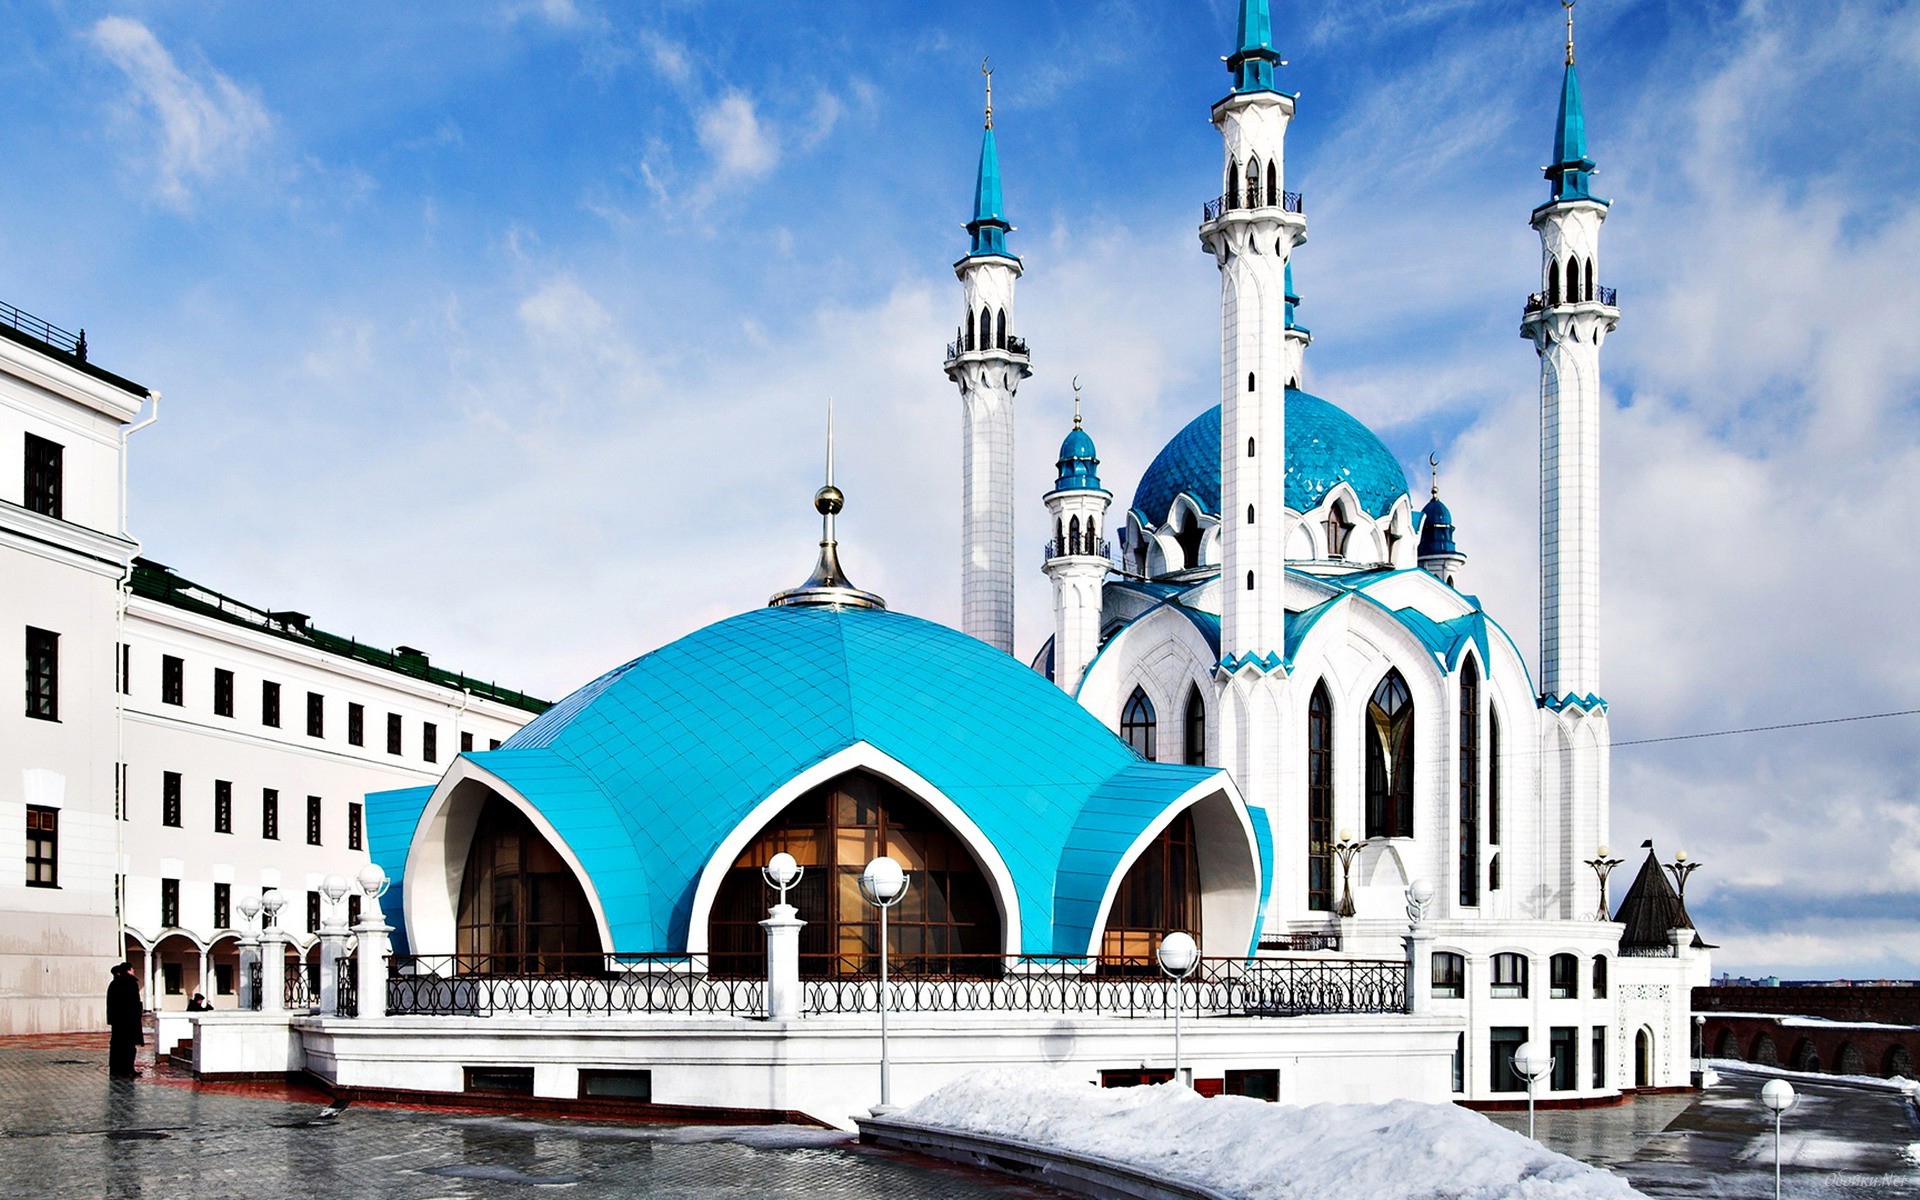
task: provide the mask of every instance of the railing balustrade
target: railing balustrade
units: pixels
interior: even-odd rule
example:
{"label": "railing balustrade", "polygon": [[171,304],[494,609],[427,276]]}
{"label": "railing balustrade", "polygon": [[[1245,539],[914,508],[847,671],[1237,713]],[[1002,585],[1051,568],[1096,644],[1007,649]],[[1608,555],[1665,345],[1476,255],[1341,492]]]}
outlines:
{"label": "railing balustrade", "polygon": [[[283,991],[285,1008],[290,1011],[301,1011],[318,1007],[318,977],[309,974],[307,965],[290,964],[285,974]],[[313,969],[317,976],[317,965]]]}
{"label": "railing balustrade", "polygon": [[1306,931],[1264,936],[1260,941],[1259,948],[1264,951],[1306,953],[1323,952],[1338,952],[1341,948],[1341,934],[1336,930]]}
{"label": "railing balustrade", "polygon": [[357,962],[351,955],[336,960],[336,1016],[350,1018],[358,1016],[357,972]]}
{"label": "railing balustrade", "polygon": [[386,1007],[389,1015],[446,1015],[487,1016],[499,1013],[578,1015],[625,1013],[702,1013],[722,1015],[761,1015],[765,1009],[765,978],[716,978],[707,972],[705,955],[655,956],[583,954],[530,954],[522,955],[392,955]]}
{"label": "railing balustrade", "polygon": [[1219,219],[1228,211],[1278,207],[1289,214],[1304,214],[1304,199],[1302,193],[1290,191],[1279,192],[1277,205],[1273,196],[1266,196],[1263,204],[1261,190],[1257,185],[1250,188],[1244,196],[1234,193],[1228,193],[1203,205],[1203,223],[1209,223]]}
{"label": "railing balustrade", "polygon": [[[1596,287],[1594,300],[1584,301],[1570,298],[1564,301],[1555,300],[1554,304],[1596,303],[1608,307],[1617,307],[1617,289],[1612,287]],[[1549,306],[1546,295],[1537,292],[1529,294],[1525,302],[1523,313],[1528,316],[1543,311]]]}
{"label": "railing balustrade", "polygon": [[263,982],[263,964],[256,960],[249,964],[247,1001],[247,1008],[258,1011],[262,1009],[264,993]]}
{"label": "railing balustrade", "polygon": [[1070,554],[1080,556],[1100,557],[1112,563],[1117,561],[1114,556],[1111,541],[1102,540],[1097,548],[1083,541],[1079,550],[1072,550],[1070,541],[1067,553],[1063,554],[1059,541],[1050,538],[1045,547],[1045,560],[1050,561]]}
{"label": "railing balustrade", "polygon": [[71,333],[23,311],[14,306],[0,302],[0,323],[85,362],[88,354],[84,330],[77,334]]}
{"label": "railing balustrade", "polygon": [[946,344],[945,361],[950,363],[966,353],[985,353],[1000,349],[1009,354],[1024,357],[1029,357],[1028,343],[1022,337],[1008,336],[1004,347],[988,345],[975,348],[966,346],[963,341],[957,340]]}
{"label": "railing balustrade", "polygon": [[1596,289],[1598,304],[1609,307],[1617,307],[1617,289],[1612,287],[1600,287]]}

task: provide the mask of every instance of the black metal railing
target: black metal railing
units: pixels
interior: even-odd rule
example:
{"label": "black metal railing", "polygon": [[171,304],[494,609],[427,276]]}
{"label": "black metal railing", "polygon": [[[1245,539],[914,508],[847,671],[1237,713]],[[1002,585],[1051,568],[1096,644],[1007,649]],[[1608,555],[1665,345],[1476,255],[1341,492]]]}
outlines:
{"label": "black metal railing", "polygon": [[246,1007],[252,1010],[261,1010],[263,1006],[263,965],[257,959],[249,964],[247,1002]]}
{"label": "black metal railing", "polygon": [[1070,538],[1067,550],[1063,553],[1059,541],[1050,539],[1045,546],[1045,557],[1047,561],[1066,556],[1088,556],[1104,558],[1111,563],[1115,561],[1111,541],[1102,540],[1097,547],[1086,541],[1079,542],[1079,548],[1075,548]]}
{"label": "black metal railing", "polygon": [[1609,307],[1617,307],[1617,289],[1612,287],[1598,287],[1596,291],[1598,304]]}
{"label": "black metal railing", "polygon": [[[1596,287],[1593,299],[1586,301],[1569,298],[1564,303],[1570,304],[1592,302],[1608,307],[1617,307],[1617,289],[1612,287]],[[1547,296],[1536,292],[1528,295],[1524,308],[1524,316],[1543,311],[1550,306]],[[1552,303],[1557,305],[1563,302],[1557,298]]]}
{"label": "black metal railing", "polygon": [[1305,931],[1263,936],[1259,944],[1261,951],[1303,953],[1338,952],[1341,948],[1341,936],[1339,930]]}
{"label": "black metal railing", "polygon": [[317,1008],[319,999],[318,994],[317,964],[310,967],[289,964],[285,977],[283,991],[285,1007],[292,1012]]}
{"label": "black metal railing", "polygon": [[1023,337],[1009,336],[1003,346],[996,345],[968,346],[961,339],[946,344],[945,361],[951,362],[966,353],[987,353],[999,348],[1010,354],[1023,357],[1029,357],[1028,346]]}
{"label": "black metal railing", "polygon": [[358,1017],[357,962],[352,956],[345,956],[336,961],[336,994],[335,1015],[344,1018]]}
{"label": "black metal railing", "polygon": [[1546,306],[1546,301],[1543,293],[1530,293],[1527,298],[1524,307],[1524,314],[1530,314],[1543,311]]}
{"label": "black metal railing", "polygon": [[1245,193],[1228,193],[1203,205],[1203,223],[1216,221],[1226,212],[1245,209],[1250,210],[1277,206],[1287,213],[1304,214],[1304,199],[1302,193],[1290,191],[1279,192],[1279,203],[1275,204],[1271,195],[1263,202],[1261,188],[1253,187]]}
{"label": "black metal railing", "polygon": [[1659,945],[1621,946],[1617,952],[1621,957],[1640,957],[1671,958],[1678,957],[1677,949],[1671,944]]}
{"label": "black metal railing", "polygon": [[576,1015],[627,1013],[701,1013],[723,1015],[759,1015],[765,1012],[765,978],[720,978],[707,973],[705,955],[658,956],[568,954],[560,955],[393,955],[387,989],[387,1015],[451,1015],[486,1016],[501,1013]]}
{"label": "black metal railing", "polygon": [[87,360],[88,349],[84,329],[75,335],[8,304],[0,302],[0,323],[84,362]]}

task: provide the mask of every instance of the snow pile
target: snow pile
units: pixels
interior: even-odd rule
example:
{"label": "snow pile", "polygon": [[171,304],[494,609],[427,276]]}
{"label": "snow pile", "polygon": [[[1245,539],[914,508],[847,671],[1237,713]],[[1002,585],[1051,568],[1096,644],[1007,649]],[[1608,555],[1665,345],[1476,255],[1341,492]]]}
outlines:
{"label": "snow pile", "polygon": [[1198,1184],[1250,1200],[1323,1200],[1327,1197],[1365,1197],[1369,1200],[1609,1200],[1639,1196],[1625,1180],[1547,1149],[1462,1107],[1411,1102],[1285,1106],[1238,1097],[1204,1098],[1176,1084],[1105,1090],[1063,1074],[1036,1070],[988,1069],[965,1076],[898,1114],[905,1121],[963,1132],[1000,1136],[1120,1162],[1163,1177]]}

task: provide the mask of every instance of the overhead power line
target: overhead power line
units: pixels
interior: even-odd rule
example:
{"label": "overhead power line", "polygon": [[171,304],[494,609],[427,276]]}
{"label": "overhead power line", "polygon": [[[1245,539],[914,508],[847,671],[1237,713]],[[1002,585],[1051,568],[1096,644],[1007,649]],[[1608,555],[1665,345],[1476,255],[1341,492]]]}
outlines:
{"label": "overhead power line", "polygon": [[1713,738],[1772,731],[1787,730],[1898,717],[1920,715],[1920,708],[1826,719],[1717,731],[1639,739],[1613,743],[1615,748]]}

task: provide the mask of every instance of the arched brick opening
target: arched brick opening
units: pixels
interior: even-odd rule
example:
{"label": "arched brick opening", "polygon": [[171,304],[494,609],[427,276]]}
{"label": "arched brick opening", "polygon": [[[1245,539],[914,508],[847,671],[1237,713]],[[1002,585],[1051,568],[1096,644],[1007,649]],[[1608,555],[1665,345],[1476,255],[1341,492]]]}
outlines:
{"label": "arched brick opening", "polygon": [[1817,1072],[1821,1070],[1821,1059],[1818,1049],[1810,1038],[1803,1038],[1796,1044],[1792,1058],[1793,1068],[1800,1071]]}
{"label": "arched brick opening", "polygon": [[1886,1052],[1883,1074],[1888,1077],[1897,1075],[1911,1079],[1914,1075],[1914,1061],[1911,1053],[1905,1045],[1895,1044]]}
{"label": "arched brick opening", "polygon": [[1770,1035],[1763,1032],[1755,1036],[1749,1057],[1752,1062],[1769,1066],[1779,1066],[1780,1062],[1777,1049]]}
{"label": "arched brick opening", "polygon": [[1867,1073],[1864,1058],[1859,1050],[1851,1041],[1841,1043],[1836,1056],[1837,1071],[1844,1075],[1863,1075]]}
{"label": "arched brick opening", "polygon": [[1737,1061],[1743,1059],[1738,1037],[1734,1030],[1730,1027],[1722,1030],[1718,1039],[1715,1056],[1722,1059]]}

